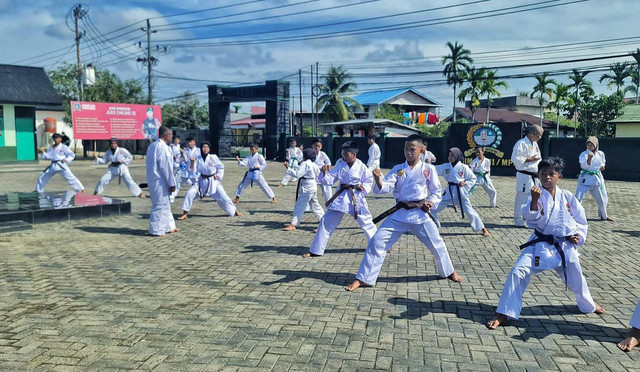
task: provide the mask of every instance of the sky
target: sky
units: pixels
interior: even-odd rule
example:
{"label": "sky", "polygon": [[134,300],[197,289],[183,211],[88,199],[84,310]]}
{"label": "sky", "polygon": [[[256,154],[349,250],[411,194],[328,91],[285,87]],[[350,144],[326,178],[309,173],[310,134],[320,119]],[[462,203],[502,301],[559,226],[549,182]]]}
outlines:
{"label": "sky", "polygon": [[[265,80],[280,79],[291,81],[292,109],[299,110],[299,84],[298,71],[302,69],[303,111],[311,108],[310,77],[312,65],[318,64],[321,76],[332,65],[345,67],[357,84],[357,93],[388,89],[414,88],[442,105],[441,116],[450,114],[453,103],[453,89],[443,82],[441,58],[448,53],[446,42],[459,42],[469,49],[477,67],[496,68],[499,76],[504,76],[509,88],[502,91],[503,97],[531,91],[535,83],[533,73],[550,72],[557,81],[567,83],[571,68],[595,70],[586,77],[592,82],[597,93],[610,93],[605,82],[597,81],[611,63],[634,60],[626,54],[640,47],[640,31],[637,27],[640,1],[634,0],[404,0],[229,0],[209,1],[187,0],[145,1],[110,0],[82,2],[85,14],[78,23],[83,34],[80,51],[82,61],[113,72],[125,79],[147,80],[146,67],[136,59],[146,56],[146,18],[150,21],[152,53],[158,62],[154,69],[154,101],[163,104],[187,91],[202,93],[209,84],[231,85],[262,84]],[[0,63],[37,66],[53,69],[65,62],[76,64],[75,33],[70,10],[78,3],[58,0],[0,0],[0,47]],[[197,96],[205,103],[206,92]],[[249,112],[249,104],[243,104],[243,111]]]}

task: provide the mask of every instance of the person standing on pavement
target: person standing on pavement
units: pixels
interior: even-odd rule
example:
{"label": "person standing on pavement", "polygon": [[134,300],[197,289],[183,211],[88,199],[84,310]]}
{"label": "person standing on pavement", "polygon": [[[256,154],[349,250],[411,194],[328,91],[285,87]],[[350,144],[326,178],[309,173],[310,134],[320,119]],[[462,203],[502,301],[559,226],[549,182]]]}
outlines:
{"label": "person standing on pavement", "polygon": [[149,236],[163,236],[167,233],[173,233],[180,230],[176,227],[175,221],[171,212],[170,195],[176,189],[176,184],[173,172],[173,156],[170,147],[167,145],[171,142],[172,136],[171,129],[165,126],[160,126],[158,134],[158,139],[148,147],[146,155],[146,172],[151,201],[152,202],[149,226]]}

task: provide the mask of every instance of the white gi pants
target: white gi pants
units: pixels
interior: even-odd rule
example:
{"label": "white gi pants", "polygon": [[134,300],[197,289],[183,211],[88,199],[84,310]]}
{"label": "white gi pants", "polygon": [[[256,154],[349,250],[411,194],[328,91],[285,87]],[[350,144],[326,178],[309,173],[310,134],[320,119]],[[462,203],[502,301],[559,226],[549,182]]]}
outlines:
{"label": "white gi pants", "polygon": [[516,174],[516,195],[514,205],[514,222],[515,226],[521,227],[525,227],[525,222],[522,216],[522,205],[526,203],[529,196],[531,188],[535,185],[539,186],[539,182],[536,177],[535,183],[531,177],[532,176],[518,172]]}
{"label": "white gi pants", "polygon": [[280,183],[280,184],[284,186],[288,185],[289,181],[295,181],[298,179],[294,177],[285,172],[285,173]]}
{"label": "white gi pants", "polygon": [[[209,196],[213,198],[221,209],[229,216],[233,216],[236,211],[236,207],[230,198],[229,198],[224,189],[222,183],[215,181],[211,181],[216,183],[214,192],[205,194],[204,196]],[[183,201],[181,209],[187,212],[191,209],[194,199],[199,196],[199,187],[196,182],[187,192]]]}
{"label": "white gi pants", "polygon": [[131,176],[127,166],[121,165],[117,167],[108,167],[106,172],[97,183],[95,190],[96,194],[102,194],[105,188],[110,182],[112,178],[116,177],[120,174],[126,186],[129,190],[134,196],[138,196],[142,193],[140,187],[136,184]]}
{"label": "white gi pants", "polygon": [[[255,176],[255,181],[264,193],[269,199],[274,199],[275,195],[271,188],[270,188],[261,172]],[[243,180],[239,184],[235,192],[236,197],[240,197],[244,191],[251,183],[252,172],[251,171],[246,174]]]}
{"label": "white gi pants", "polygon": [[50,165],[45,171],[40,174],[37,180],[35,191],[39,193],[43,192],[45,186],[49,181],[54,174],[60,174],[67,182],[76,192],[80,192],[84,190],[83,186],[77,177],[72,173],[67,164],[56,163]]}
{"label": "white gi pants", "polygon": [[380,160],[373,160],[370,165],[367,165],[367,168],[371,171],[375,170],[380,168]]}
{"label": "white gi pants", "polygon": [[157,182],[148,185],[152,204],[149,226],[149,233],[153,235],[164,235],[176,228],[175,221],[172,215],[168,189]]}
{"label": "white gi pants", "polygon": [[497,203],[497,193],[495,188],[490,177],[488,176],[484,177],[480,175],[477,175],[477,182],[474,187],[482,186],[482,187],[489,197],[490,207],[494,208]]}
{"label": "white gi pants", "polygon": [[598,214],[602,220],[606,220],[608,216],[607,211],[608,197],[604,183],[601,188],[600,185],[585,185],[581,183],[578,183],[575,195],[579,202],[583,202],[582,201],[588,191],[590,193],[598,205]]}
{"label": "white gi pants", "polygon": [[[468,195],[463,192],[461,195],[462,205],[464,209],[464,212],[469,221],[471,226],[474,231],[479,231],[484,228],[484,224],[478,214],[472,206]],[[438,226],[439,224],[437,214],[448,206],[452,204],[459,208],[460,208],[460,203],[457,196],[458,191],[456,186],[452,186],[451,188],[453,195],[449,192],[449,188],[446,188],[447,191],[439,205],[434,209],[431,210],[432,215],[436,219]],[[457,213],[460,213],[459,209]]]}
{"label": "white gi pants", "polygon": [[438,274],[445,279],[454,272],[453,266],[445,244],[438,231],[435,223],[430,219],[423,224],[414,224],[393,220],[391,216],[384,220],[373,237],[368,243],[365,254],[357,274],[356,278],[368,285],[375,285],[376,281],[385,258],[386,254],[400,237],[404,233],[410,230],[430,251],[434,257]]}
{"label": "white gi pants", "polygon": [[306,209],[310,207],[313,212],[319,220],[323,217],[324,211],[318,200],[316,191],[312,192],[300,192],[297,200],[294,207],[293,216],[291,224],[295,226],[298,226],[301,220]]}
{"label": "white gi pants", "polygon": [[[534,267],[534,259],[535,249],[533,245],[524,249],[514,265],[506,280],[499,302],[496,312],[507,316],[512,319],[518,319],[522,308],[522,297],[529,283],[532,274],[535,274],[546,270]],[[566,262],[567,278],[568,283],[566,283],[569,289],[574,292],[579,310],[583,313],[591,313],[596,310],[596,306],[591,296],[586,280],[583,276],[579,260],[576,256],[575,262]],[[564,275],[561,262],[554,269],[564,283]]]}
{"label": "white gi pants", "polygon": [[[324,215],[320,220],[318,228],[310,247],[309,252],[315,255],[323,255],[330,236],[331,236],[345,215],[353,219],[353,216],[349,214],[334,210],[327,210]],[[371,213],[363,214],[358,213],[357,220],[365,235],[368,243],[369,242],[378,229],[372,221]]]}
{"label": "white gi pants", "polygon": [[630,326],[637,329],[640,329],[640,301],[639,301],[632,316],[630,323]]}
{"label": "white gi pants", "polygon": [[334,190],[332,186],[326,185],[320,185],[323,196],[325,203],[329,200],[330,200],[334,193]]}

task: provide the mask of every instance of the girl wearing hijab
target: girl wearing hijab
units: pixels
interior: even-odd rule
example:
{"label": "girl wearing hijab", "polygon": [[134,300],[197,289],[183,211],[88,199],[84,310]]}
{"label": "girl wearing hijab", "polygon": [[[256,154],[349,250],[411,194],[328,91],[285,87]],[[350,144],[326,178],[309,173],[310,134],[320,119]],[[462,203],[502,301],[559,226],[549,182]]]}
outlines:
{"label": "girl wearing hijab", "polygon": [[579,162],[582,170],[579,176],[575,197],[581,202],[588,191],[598,204],[598,214],[601,219],[607,221],[614,221],[607,214],[608,196],[606,191],[604,179],[601,172],[605,170],[605,162],[606,164],[605,154],[599,150],[599,144],[597,137],[588,137],[586,144],[586,150],[579,155]]}
{"label": "girl wearing hijab", "polygon": [[441,203],[432,212],[434,218],[440,228],[440,224],[436,215],[448,205],[453,205],[454,211],[459,207],[463,219],[466,215],[474,231],[482,231],[482,235],[485,237],[491,236],[479,216],[472,206],[470,200],[470,196],[471,190],[476,181],[476,177],[470,167],[463,162],[463,155],[460,149],[454,147],[449,150],[448,157],[449,162],[435,166],[439,176],[443,176],[447,184]]}
{"label": "girl wearing hijab", "polygon": [[238,212],[234,204],[226,193],[221,182],[224,175],[224,165],[215,154],[210,154],[210,143],[205,141],[201,145],[201,153],[194,161],[189,168],[189,172],[193,174],[198,173],[199,177],[196,183],[190,188],[185,196],[182,206],[183,215],[177,218],[180,220],[186,219],[196,196],[201,199],[205,196],[211,196],[228,216],[241,216],[241,212]]}

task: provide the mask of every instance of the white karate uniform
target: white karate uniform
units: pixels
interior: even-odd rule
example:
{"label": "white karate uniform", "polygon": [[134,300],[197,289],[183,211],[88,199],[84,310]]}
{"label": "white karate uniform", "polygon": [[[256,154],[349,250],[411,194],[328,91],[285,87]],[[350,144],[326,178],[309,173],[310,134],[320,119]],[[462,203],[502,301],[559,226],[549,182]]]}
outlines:
{"label": "white karate uniform", "polygon": [[183,158],[183,162],[187,165],[187,170],[186,174],[189,181],[188,185],[194,185],[198,182],[199,175],[197,167],[191,167],[191,163],[190,159],[192,158],[196,160],[201,156],[201,152],[200,148],[196,147],[192,149],[188,147],[184,149]]}
{"label": "white karate uniform", "polygon": [[[245,174],[244,178],[238,185],[235,194],[238,198],[241,196],[245,188],[252,184],[252,178],[256,182],[264,193],[271,199],[275,197],[274,193],[267,183],[262,173],[262,172],[267,166],[265,159],[261,154],[257,153],[249,156],[237,163],[241,167],[246,166],[250,169]],[[258,166],[257,170],[253,170]]]}
{"label": "white karate uniform", "polygon": [[[302,150],[297,147],[291,147],[286,150],[286,159],[290,168],[297,169],[302,161],[303,157]],[[294,177],[289,174],[288,175],[285,169],[285,173],[281,181],[281,185],[286,186],[290,180],[296,181]]]}
{"label": "white karate uniform", "polygon": [[[453,273],[454,269],[445,244],[438,231],[436,224],[422,209],[415,208],[413,209],[399,209],[384,220],[373,237],[368,243],[367,248],[356,277],[359,280],[369,285],[375,285],[381,268],[387,253],[404,232],[410,231],[430,250],[434,257],[438,274],[442,277],[447,277]],[[413,202],[424,200],[431,201],[436,207],[441,200],[442,189],[434,166],[420,161],[411,169],[407,162],[395,166],[384,178],[381,189],[374,183],[374,193],[381,194],[392,192],[396,201]]]}
{"label": "white karate uniform", "polygon": [[639,301],[634,311],[630,322],[630,326],[637,329],[640,329],[640,301]]}
{"label": "white karate uniform", "polygon": [[304,160],[297,169],[289,168],[285,172],[292,177],[297,178],[299,183],[297,193],[298,191],[298,200],[297,198],[294,208],[291,225],[298,226],[301,220],[306,208],[310,208],[319,220],[324,216],[324,210],[318,201],[317,194],[317,184],[316,179],[320,173],[320,169],[315,163],[310,160]]}
{"label": "white karate uniform", "polygon": [[40,158],[44,160],[50,160],[51,164],[39,175],[35,188],[35,192],[43,192],[45,186],[54,174],[60,174],[76,192],[80,192],[84,190],[82,183],[79,180],[70,170],[69,165],[75,158],[75,154],[65,145],[62,143],[56,146],[52,144],[45,153],[40,154]]}
{"label": "white karate uniform", "polygon": [[368,151],[368,157],[367,166],[370,171],[380,168],[381,154],[380,148],[379,148],[378,144],[374,142],[369,148]]}
{"label": "white karate uniform", "polygon": [[[531,172],[537,174],[538,170],[538,164],[541,160],[541,154],[537,142],[531,142],[527,136],[516,142],[513,149],[511,159],[517,171],[523,171]],[[535,185],[540,186],[538,179],[533,180],[531,176],[523,173],[516,172],[516,195],[514,205],[514,222],[516,226],[526,226],[522,216],[522,205],[527,201],[531,188]],[[526,158],[537,156],[539,160],[531,162],[526,162]]]}
{"label": "white karate uniform", "polygon": [[[178,153],[178,169],[174,168],[174,176],[176,179],[176,190],[171,194],[170,199],[171,203],[173,203],[183,185],[193,186],[197,183],[199,176],[196,169],[192,169],[190,159],[193,158],[197,160],[201,155],[200,148],[194,147],[193,149],[186,147],[182,154]],[[173,146],[170,151],[175,158],[175,148]]]}
{"label": "white karate uniform", "polygon": [[[595,311],[596,307],[581,269],[577,247],[583,245],[587,235],[587,223],[584,211],[579,201],[568,191],[556,187],[556,193],[555,200],[547,190],[542,189],[542,194],[538,202],[538,211],[530,211],[531,198],[522,206],[522,214],[529,228],[533,228],[546,235],[554,235],[565,255],[566,261],[567,287],[575,293],[579,310],[584,313],[591,313]],[[564,282],[564,274],[560,255],[554,246],[545,242],[539,242],[534,245],[524,248],[507,278],[503,289],[497,309],[497,313],[505,315],[513,319],[518,319],[522,308],[522,297],[529,283],[531,275],[550,269],[554,269]],[[579,236],[578,244],[571,243],[564,238],[575,234]],[[538,237],[533,233],[528,240],[533,240]],[[538,256],[539,264],[534,264]]]}
{"label": "white karate uniform", "polygon": [[[331,166],[331,162],[328,156],[325,152],[321,151],[316,155],[315,164],[320,168],[326,165]],[[320,185],[325,202],[329,200],[333,194],[335,189],[330,185]]]}
{"label": "white karate uniform", "polygon": [[491,165],[491,161],[485,157],[481,163],[477,157],[471,162],[470,167],[476,176],[476,183],[472,189],[472,193],[477,186],[482,186],[489,198],[490,204],[491,207],[495,207],[497,203],[497,193],[490,176]]}
{"label": "white karate uniform", "polygon": [[167,144],[161,139],[158,139],[148,147],[146,155],[146,173],[150,196],[152,204],[149,226],[149,233],[153,235],[162,235],[175,229],[176,225],[171,211],[169,187],[176,186],[173,174],[173,162],[171,150]]}
{"label": "white karate uniform", "polygon": [[110,164],[121,163],[117,166],[109,165],[106,172],[101,178],[96,185],[95,192],[101,195],[105,187],[109,184],[113,177],[117,177],[119,176],[123,179],[126,186],[134,196],[139,196],[142,192],[139,186],[133,179],[129,171],[128,166],[133,159],[133,157],[127,149],[123,148],[117,147],[115,151],[108,149],[102,158],[98,158],[94,161],[98,164],[112,163]]}
{"label": "white karate uniform", "polygon": [[[460,161],[453,168],[450,162],[435,166],[438,175],[443,177],[448,184],[450,182],[458,184],[465,181],[465,186],[459,187],[463,210],[470,223],[473,230],[478,231],[483,229],[484,225],[478,214],[473,207],[470,200],[470,191],[476,181],[476,177],[469,167]],[[432,210],[432,214],[436,220],[436,225],[440,225],[437,214],[449,205],[453,205],[461,209],[458,193],[458,187],[446,184],[445,187],[445,193],[440,204]]]}
{"label": "white karate uniform", "polygon": [[582,170],[579,176],[576,192],[576,198],[581,202],[588,191],[598,204],[598,213],[601,219],[606,220],[608,216],[607,211],[608,197],[603,176],[599,168],[606,166],[606,159],[604,153],[597,149],[591,161],[591,165],[587,164],[588,156],[590,151],[586,150],[579,155],[579,162]]}
{"label": "white karate uniform", "polygon": [[354,211],[357,211],[357,220],[365,235],[368,243],[377,230],[372,218],[365,197],[371,191],[373,183],[372,172],[357,158],[351,167],[341,158],[336,163],[335,167],[325,174],[319,173],[318,180],[321,185],[333,185],[334,183],[356,185],[362,186],[364,190],[353,190],[357,204],[354,206],[352,201],[351,194],[346,190],[342,191],[327,208],[327,210],[321,219],[315,236],[311,244],[309,252],[315,255],[323,255],[330,236],[335,230],[342,219],[347,214],[354,216]]}
{"label": "white karate uniform", "polygon": [[436,162],[436,158],[434,154],[431,152],[427,150],[426,149],[425,153],[420,155],[420,160],[429,164],[433,164]]}
{"label": "white karate uniform", "polygon": [[224,176],[224,165],[215,154],[208,153],[206,160],[201,156],[196,159],[193,170],[199,174],[199,179],[186,193],[181,209],[186,212],[190,211],[194,200],[198,196],[201,198],[205,196],[210,196],[216,201],[220,208],[224,210],[227,215],[232,216],[236,213],[236,208],[234,204],[228,196],[225,191],[222,184],[222,180]]}

